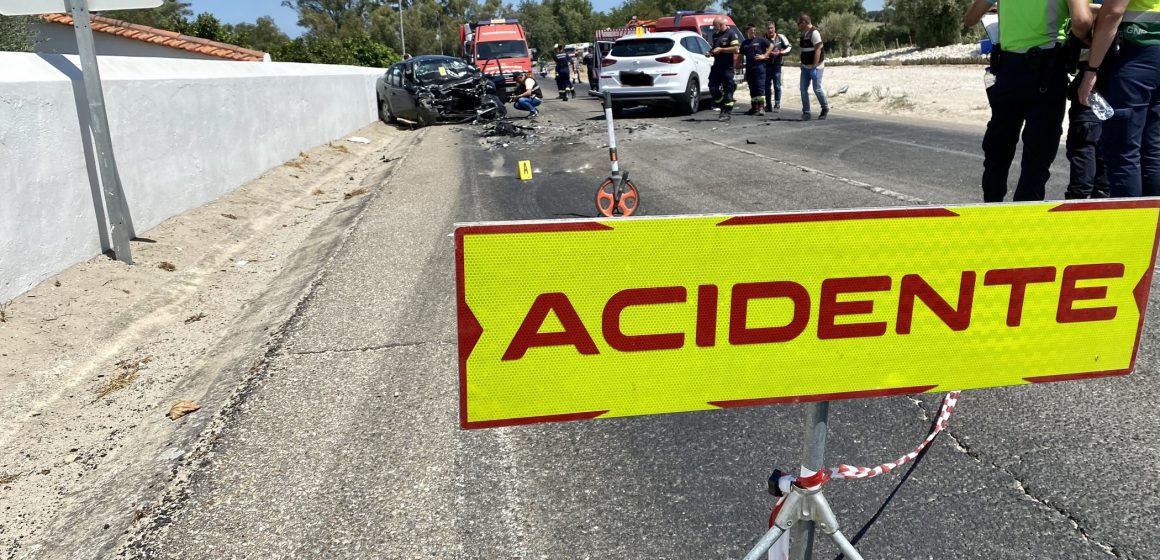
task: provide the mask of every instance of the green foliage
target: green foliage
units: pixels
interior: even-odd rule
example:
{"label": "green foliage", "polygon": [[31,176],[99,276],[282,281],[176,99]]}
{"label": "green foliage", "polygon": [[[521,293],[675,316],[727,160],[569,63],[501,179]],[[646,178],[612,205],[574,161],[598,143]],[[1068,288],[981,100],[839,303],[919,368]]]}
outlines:
{"label": "green foliage", "polygon": [[28,16],[0,16],[0,51],[33,52],[36,34],[31,24],[33,20]]}
{"label": "green foliage", "polygon": [[871,24],[851,13],[843,12],[828,15],[818,26],[826,31],[823,39],[828,51],[833,52],[835,56],[849,56],[854,46],[859,43]]}
{"label": "green foliage", "polygon": [[194,16],[189,3],[178,0],[164,0],[163,4],[157,8],[145,9],[122,10],[101,12],[102,16],[162,29],[184,33],[190,18]]}
{"label": "green foliage", "polygon": [[892,21],[910,29],[915,43],[920,47],[933,47],[959,43],[962,35],[962,17],[971,0],[887,0],[886,7],[894,11]]}
{"label": "green foliage", "polygon": [[378,67],[386,67],[400,60],[400,56],[391,48],[363,34],[343,39],[331,38],[301,37],[290,42],[275,46],[270,52],[272,60],[283,62],[295,62],[325,64],[336,64]]}
{"label": "green foliage", "polygon": [[[803,14],[809,14],[815,23],[832,13],[854,11],[852,0],[722,0],[721,5],[724,10],[731,14],[735,22],[743,28],[750,23],[761,25],[766,21],[777,21],[796,22],[798,17]],[[787,27],[779,24],[778,31],[791,37],[796,31],[796,25]]]}
{"label": "green foliage", "polygon": [[292,8],[299,13],[299,25],[308,29],[308,33],[317,38],[346,38],[366,34],[368,30],[368,22],[371,11],[381,3],[370,0],[282,0],[282,6]]}
{"label": "green foliage", "polygon": [[278,45],[290,42],[289,37],[280,30],[272,18],[268,16],[263,16],[258,18],[254,24],[242,23],[230,26],[226,25],[227,29],[236,39],[238,45],[261,51],[266,52]]}

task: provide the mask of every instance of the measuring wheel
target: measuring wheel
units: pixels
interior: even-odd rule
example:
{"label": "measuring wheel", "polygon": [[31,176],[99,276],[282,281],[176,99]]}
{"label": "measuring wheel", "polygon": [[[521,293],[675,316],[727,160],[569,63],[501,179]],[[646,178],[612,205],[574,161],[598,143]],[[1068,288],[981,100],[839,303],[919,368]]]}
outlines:
{"label": "measuring wheel", "polygon": [[633,215],[639,206],[639,194],[632,182],[626,179],[619,180],[609,177],[601,184],[596,195],[596,206],[601,215],[612,218],[616,212],[625,217]]}

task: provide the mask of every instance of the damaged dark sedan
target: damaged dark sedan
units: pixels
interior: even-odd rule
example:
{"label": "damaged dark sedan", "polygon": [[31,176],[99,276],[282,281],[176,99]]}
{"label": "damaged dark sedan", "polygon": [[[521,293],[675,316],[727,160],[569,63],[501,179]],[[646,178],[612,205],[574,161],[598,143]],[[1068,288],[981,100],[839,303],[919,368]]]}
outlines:
{"label": "damaged dark sedan", "polygon": [[501,118],[506,115],[506,110],[493,81],[474,67],[457,58],[437,55],[425,55],[412,58],[392,65],[383,76],[378,77],[376,87],[380,119],[389,123],[403,121],[424,126],[439,123],[459,123]]}

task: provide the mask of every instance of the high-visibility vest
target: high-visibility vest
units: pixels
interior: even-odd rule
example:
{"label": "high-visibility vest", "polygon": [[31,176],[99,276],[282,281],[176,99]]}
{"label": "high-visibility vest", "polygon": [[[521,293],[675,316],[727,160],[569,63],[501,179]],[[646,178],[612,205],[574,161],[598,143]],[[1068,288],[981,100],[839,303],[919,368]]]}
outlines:
{"label": "high-visibility vest", "polygon": [[1002,51],[1025,52],[1033,47],[1048,48],[1063,44],[1066,40],[1069,17],[1067,0],[1011,0],[999,2],[999,18],[1001,45]]}
{"label": "high-visibility vest", "polygon": [[1139,45],[1160,45],[1160,0],[1130,0],[1120,27],[1124,39]]}

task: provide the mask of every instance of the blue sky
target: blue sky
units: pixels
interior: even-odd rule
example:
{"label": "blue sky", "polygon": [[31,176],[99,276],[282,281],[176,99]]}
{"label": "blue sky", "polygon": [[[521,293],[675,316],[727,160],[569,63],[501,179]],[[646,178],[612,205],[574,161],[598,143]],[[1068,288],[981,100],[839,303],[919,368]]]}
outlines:
{"label": "blue sky", "polygon": [[[297,26],[297,16],[293,10],[281,6],[281,0],[188,0],[195,14],[208,11],[226,23],[254,22],[258,17],[266,15],[272,16],[280,28],[292,37],[297,37],[304,31]],[[597,10],[606,10],[619,4],[624,0],[591,0]],[[881,8],[883,0],[864,0],[864,4],[868,10],[876,10]]]}

